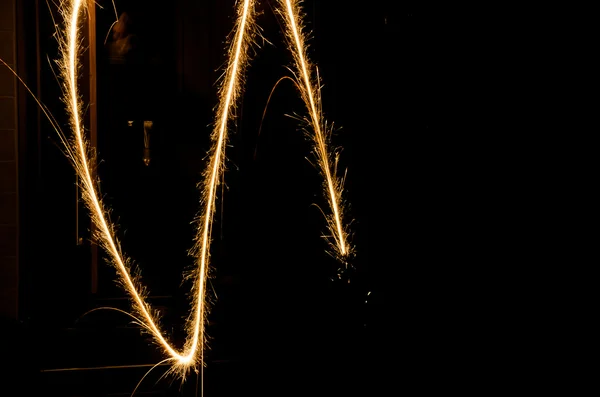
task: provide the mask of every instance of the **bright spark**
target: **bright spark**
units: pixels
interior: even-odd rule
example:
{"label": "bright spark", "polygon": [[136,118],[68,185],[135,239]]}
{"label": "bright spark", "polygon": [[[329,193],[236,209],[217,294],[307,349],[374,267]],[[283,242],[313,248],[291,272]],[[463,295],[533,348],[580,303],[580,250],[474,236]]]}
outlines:
{"label": "bright spark", "polygon": [[232,110],[241,90],[240,75],[245,65],[247,48],[251,39],[250,29],[254,16],[254,0],[245,0],[239,4],[235,35],[231,45],[227,67],[219,95],[220,100],[216,114],[217,122],[212,134],[213,145],[209,158],[209,166],[204,176],[203,191],[204,208],[198,227],[196,240],[197,266],[194,275],[194,303],[192,314],[188,320],[188,335],[183,350],[179,351],[167,340],[158,323],[158,315],[147,302],[145,293],[136,276],[132,274],[131,261],[125,258],[115,234],[113,225],[108,221],[108,213],[97,193],[97,183],[92,174],[90,158],[90,149],[81,123],[82,107],[77,81],[79,67],[78,56],[80,51],[79,34],[80,15],[86,10],[87,2],[83,0],[62,0],[60,10],[65,22],[64,30],[59,37],[59,45],[61,56],[58,62],[63,82],[64,98],[74,138],[65,149],[82,183],[82,196],[91,214],[92,220],[97,227],[96,239],[109,255],[120,276],[122,284],[131,297],[142,327],[150,333],[158,345],[162,347],[173,365],[171,370],[180,374],[183,379],[189,370],[197,364],[203,365],[205,336],[204,323],[206,312],[206,279],[208,274],[210,239],[216,196],[216,191],[224,166],[224,151],[227,138],[227,125],[231,117]]}
{"label": "bright spark", "polygon": [[343,187],[343,180],[337,180],[336,173],[338,155],[332,162],[332,155],[329,150],[328,145],[329,138],[326,134],[327,126],[321,111],[321,99],[320,88],[312,81],[309,62],[306,52],[306,40],[300,19],[301,12],[300,5],[301,0],[280,0],[282,10],[277,10],[284,18],[286,22],[286,33],[290,42],[290,49],[293,54],[294,62],[297,70],[296,75],[301,96],[308,110],[310,119],[305,121],[314,129],[313,138],[317,161],[324,178],[324,191],[332,213],[326,217],[331,236],[330,243],[339,259],[347,265],[347,260],[352,253],[352,249],[347,242],[348,233],[343,223],[343,208],[341,204],[341,199]]}

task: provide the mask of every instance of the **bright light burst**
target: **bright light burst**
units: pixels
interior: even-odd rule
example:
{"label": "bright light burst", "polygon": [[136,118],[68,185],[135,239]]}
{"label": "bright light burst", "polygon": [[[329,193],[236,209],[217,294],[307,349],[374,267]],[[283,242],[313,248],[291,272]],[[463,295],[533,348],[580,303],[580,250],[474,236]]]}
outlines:
{"label": "bright light burst", "polygon": [[[248,59],[248,49],[255,35],[255,0],[238,1],[237,7],[237,18],[230,45],[227,64],[219,89],[219,102],[215,115],[214,127],[211,135],[212,145],[209,155],[208,164],[199,187],[202,192],[201,213],[197,220],[197,230],[193,252],[196,259],[195,269],[190,276],[193,282],[192,309],[187,322],[187,337],[182,349],[175,348],[164,334],[159,323],[159,313],[154,310],[147,301],[147,294],[131,261],[123,253],[108,212],[98,194],[98,182],[94,176],[92,151],[86,138],[82,121],[82,101],[77,82],[80,65],[78,60],[81,50],[79,31],[82,15],[86,12],[87,0],[61,0],[59,9],[64,22],[63,30],[57,33],[60,55],[57,61],[62,82],[63,96],[70,122],[71,138],[66,138],[58,125],[43,105],[38,102],[62,141],[65,153],[72,163],[80,181],[82,196],[96,227],[94,237],[98,243],[108,254],[111,262],[116,268],[122,285],[133,301],[135,321],[145,330],[151,334],[154,340],[164,351],[167,357],[164,361],[172,364],[171,371],[184,379],[191,368],[204,365],[206,302],[206,283],[209,267],[211,235],[217,189],[223,173],[229,122],[242,89],[242,80]],[[347,240],[348,234],[343,222],[341,199],[343,181],[336,178],[338,155],[333,156],[328,149],[329,133],[321,111],[321,96],[319,87],[313,80],[311,68],[306,52],[306,40],[301,22],[300,0],[280,0],[281,7],[278,11],[285,21],[286,31],[296,68],[296,82],[309,113],[305,121],[314,133],[309,135],[313,138],[317,163],[324,177],[324,190],[332,212],[327,221],[331,236],[330,242],[337,258],[346,264],[353,250]]]}

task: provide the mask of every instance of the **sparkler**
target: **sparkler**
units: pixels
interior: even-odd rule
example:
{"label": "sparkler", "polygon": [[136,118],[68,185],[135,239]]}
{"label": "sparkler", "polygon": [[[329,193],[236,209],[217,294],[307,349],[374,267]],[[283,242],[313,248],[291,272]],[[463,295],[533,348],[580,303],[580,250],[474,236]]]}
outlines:
{"label": "sparkler", "polygon": [[[135,271],[132,261],[123,253],[108,212],[98,194],[98,182],[93,175],[93,154],[85,135],[82,119],[82,99],[78,88],[77,79],[80,66],[78,60],[81,49],[79,34],[80,16],[86,12],[87,0],[61,0],[59,10],[64,22],[64,29],[57,35],[58,39],[60,56],[57,62],[62,82],[63,98],[69,118],[71,138],[67,138],[45,107],[35,98],[63,142],[65,153],[72,164],[79,178],[83,201],[89,210],[92,221],[96,227],[94,236],[97,242],[107,253],[119,276],[119,281],[131,298],[135,314],[131,315],[135,322],[151,335],[158,346],[163,349],[167,357],[164,361],[172,364],[170,371],[179,375],[184,380],[190,369],[204,365],[206,302],[206,282],[209,270],[211,234],[218,186],[224,171],[225,150],[228,134],[228,123],[232,119],[236,103],[241,93],[243,72],[247,64],[248,49],[254,35],[255,0],[241,0],[237,6],[237,18],[228,55],[228,62],[219,87],[219,102],[215,115],[214,127],[211,136],[212,144],[208,159],[208,164],[199,187],[202,192],[202,211],[197,220],[197,231],[192,251],[196,259],[195,267],[190,276],[193,283],[192,296],[192,309],[187,321],[187,337],[183,347],[180,351],[170,343],[159,325],[159,313],[154,310],[147,301],[147,294],[140,281],[139,273]],[[318,164],[324,177],[324,188],[332,213],[326,217],[332,239],[330,243],[339,259],[345,264],[352,253],[352,248],[347,241],[348,236],[347,229],[343,224],[343,208],[341,202],[343,179],[339,180],[336,175],[338,156],[330,154],[328,128],[321,112],[321,95],[319,89],[312,79],[311,68],[306,52],[306,40],[300,20],[300,0],[280,0],[282,10],[278,10],[285,19],[287,35],[297,71],[295,75],[300,93],[310,114],[304,121],[313,128],[314,148]]]}
{"label": "sparkler", "polygon": [[220,101],[216,113],[215,127],[211,136],[213,143],[202,185],[203,195],[203,212],[199,219],[194,251],[197,255],[196,270],[192,275],[194,304],[187,325],[188,336],[183,349],[179,351],[165,338],[158,321],[158,315],[147,302],[145,291],[139,280],[139,275],[132,271],[132,262],[123,254],[113,226],[108,219],[108,213],[97,193],[97,181],[93,178],[90,159],[91,152],[83,132],[81,102],[77,84],[78,58],[80,47],[78,34],[81,14],[85,12],[86,4],[85,0],[62,0],[60,10],[65,22],[64,30],[59,37],[59,48],[61,56],[58,62],[63,82],[64,99],[69,117],[73,138],[65,149],[81,181],[82,197],[91,214],[92,220],[97,227],[95,238],[108,254],[119,274],[121,283],[132,299],[137,321],[141,327],[150,333],[157,344],[163,348],[172,364],[171,371],[176,372],[184,379],[190,368],[203,363],[205,338],[204,323],[207,312],[206,301],[206,281],[209,265],[209,250],[213,217],[215,210],[216,191],[224,166],[224,152],[227,139],[227,126],[241,89],[240,78],[245,65],[247,49],[252,36],[252,25],[254,14],[254,1],[248,0],[239,3],[235,34],[231,43],[228,62],[219,92]]}
{"label": "sparkler", "polygon": [[306,39],[301,22],[301,10],[300,6],[301,0],[280,0],[280,7],[278,11],[285,20],[286,32],[293,56],[296,69],[295,75],[300,93],[309,113],[309,118],[305,118],[303,122],[312,127],[314,132],[312,136],[317,163],[324,178],[324,192],[331,209],[331,214],[326,217],[330,235],[329,242],[337,258],[348,267],[347,261],[351,255],[353,250],[347,241],[348,237],[347,227],[343,225],[343,210],[342,201],[343,179],[338,179],[336,175],[339,153],[333,154],[329,151],[330,132],[321,111],[321,93],[319,87],[314,83],[311,72],[311,66],[307,56]]}

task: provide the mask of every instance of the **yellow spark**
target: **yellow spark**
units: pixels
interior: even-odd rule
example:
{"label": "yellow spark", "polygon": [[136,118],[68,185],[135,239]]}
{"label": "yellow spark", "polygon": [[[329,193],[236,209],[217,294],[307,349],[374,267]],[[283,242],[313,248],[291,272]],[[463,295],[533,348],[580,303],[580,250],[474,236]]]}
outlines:
{"label": "yellow spark", "polygon": [[190,368],[203,362],[205,336],[204,331],[204,321],[206,313],[205,287],[209,264],[210,237],[216,197],[216,190],[224,165],[224,150],[227,137],[227,125],[230,118],[232,109],[241,89],[239,79],[246,57],[247,48],[251,39],[249,26],[253,23],[254,9],[254,0],[246,0],[238,6],[238,18],[236,24],[236,32],[229,54],[228,64],[219,97],[220,101],[216,115],[217,122],[212,134],[213,146],[203,185],[204,210],[200,220],[196,239],[197,257],[197,269],[195,273],[192,316],[188,319],[188,336],[182,351],[176,350],[163,335],[158,322],[158,316],[146,301],[144,291],[137,279],[132,273],[130,260],[126,259],[115,236],[113,225],[108,220],[108,214],[97,193],[96,182],[93,177],[89,159],[90,151],[81,122],[81,100],[77,83],[79,65],[78,58],[80,47],[78,40],[80,17],[87,5],[86,0],[62,0],[59,8],[65,22],[65,28],[59,38],[61,57],[58,62],[63,82],[64,98],[74,138],[66,150],[81,181],[82,187],[82,196],[91,214],[92,220],[97,227],[96,238],[99,243],[108,253],[120,276],[122,284],[131,297],[140,320],[140,325],[150,333],[168,356],[167,360],[173,363],[172,371],[178,370],[183,379]]}
{"label": "yellow spark", "polygon": [[338,180],[336,174],[337,156],[334,162],[333,171],[331,156],[328,147],[328,140],[325,131],[327,127],[320,109],[321,101],[320,89],[311,79],[310,65],[306,53],[306,40],[302,27],[300,19],[301,10],[300,5],[301,0],[280,0],[282,10],[277,11],[284,16],[286,23],[286,31],[288,38],[291,42],[290,46],[299,78],[298,86],[310,116],[310,123],[314,131],[313,137],[317,161],[324,176],[325,194],[329,203],[332,213],[327,219],[328,226],[334,243],[330,242],[339,259],[345,262],[352,253],[352,249],[347,242],[348,233],[343,225],[343,209],[341,203],[341,196],[343,184],[343,180]]}

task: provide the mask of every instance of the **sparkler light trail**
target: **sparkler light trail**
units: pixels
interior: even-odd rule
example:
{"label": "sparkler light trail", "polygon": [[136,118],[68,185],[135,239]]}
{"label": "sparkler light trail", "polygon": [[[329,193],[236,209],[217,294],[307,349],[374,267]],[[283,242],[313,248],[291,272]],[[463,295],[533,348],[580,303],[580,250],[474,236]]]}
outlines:
{"label": "sparkler light trail", "polygon": [[193,284],[193,308],[187,322],[188,335],[183,350],[177,351],[164,335],[158,322],[158,315],[146,301],[146,294],[139,281],[139,274],[132,271],[132,263],[123,254],[113,226],[109,221],[107,212],[97,193],[97,182],[92,175],[90,158],[91,152],[83,131],[81,98],[78,90],[77,77],[79,68],[78,55],[80,51],[79,33],[80,15],[84,13],[87,5],[86,0],[62,0],[59,7],[65,26],[59,38],[59,48],[61,57],[58,62],[63,82],[64,99],[73,135],[65,150],[81,180],[82,197],[97,228],[95,238],[108,254],[119,274],[121,283],[132,299],[137,321],[141,327],[150,333],[157,344],[163,348],[173,366],[170,371],[177,372],[184,379],[190,368],[203,363],[204,346],[205,342],[204,323],[207,312],[206,303],[206,281],[209,265],[209,252],[213,217],[215,210],[216,191],[224,166],[224,154],[227,138],[227,125],[241,90],[240,78],[246,62],[248,46],[251,40],[254,14],[254,0],[246,0],[239,3],[237,10],[238,16],[227,65],[219,92],[219,104],[217,108],[215,127],[211,136],[213,143],[209,158],[209,165],[204,175],[203,190],[203,213],[199,218],[194,250],[197,256],[196,269],[192,274]]}
{"label": "sparkler light trail", "polygon": [[335,158],[329,150],[330,133],[321,110],[321,97],[320,88],[313,82],[311,74],[311,66],[307,56],[306,39],[301,22],[301,10],[300,6],[301,0],[279,0],[281,9],[277,9],[285,21],[286,32],[296,69],[295,75],[300,93],[309,113],[309,119],[305,118],[304,122],[314,130],[312,136],[317,164],[324,177],[324,191],[332,213],[326,217],[331,236],[329,241],[338,259],[348,266],[347,261],[353,252],[353,248],[349,245],[347,228],[343,223],[343,210],[342,201],[343,179],[337,179],[336,173],[339,154],[335,153]]}
{"label": "sparkler light trail", "polygon": [[[206,283],[209,271],[211,235],[217,192],[225,167],[225,151],[228,135],[228,123],[234,116],[234,110],[242,88],[242,77],[247,64],[249,47],[255,34],[255,0],[240,0],[236,6],[237,18],[231,39],[227,63],[219,89],[219,102],[215,112],[214,127],[211,134],[212,143],[202,181],[199,185],[202,195],[201,212],[196,221],[197,229],[192,253],[195,257],[195,266],[189,277],[193,283],[192,294],[192,309],[186,323],[187,336],[182,349],[178,349],[167,339],[159,323],[159,313],[154,310],[147,301],[147,294],[140,281],[140,277],[131,260],[124,255],[108,212],[98,194],[99,182],[93,174],[93,152],[86,138],[82,118],[82,101],[77,82],[80,65],[78,59],[81,49],[81,40],[79,36],[80,16],[86,12],[89,0],[62,0],[58,6],[64,22],[63,30],[57,33],[60,57],[57,61],[60,72],[64,101],[69,119],[71,137],[67,138],[45,107],[36,100],[60,137],[65,153],[75,169],[80,185],[82,197],[95,226],[94,239],[107,253],[119,276],[119,281],[132,300],[135,313],[132,317],[154,340],[164,351],[167,358],[161,362],[169,362],[172,366],[170,371],[179,375],[184,380],[190,369],[204,365],[205,333],[205,322],[207,313],[206,292]],[[343,211],[341,196],[343,181],[336,177],[338,155],[333,156],[329,150],[329,131],[321,111],[321,94],[319,88],[312,79],[311,67],[306,52],[306,40],[300,20],[300,0],[280,0],[281,8],[278,12],[282,15],[286,23],[286,35],[289,41],[296,68],[296,82],[309,113],[304,120],[313,130],[314,149],[318,164],[324,177],[324,190],[332,213],[326,217],[331,236],[330,242],[336,257],[346,264],[353,251],[348,242],[347,228],[343,224]]]}

